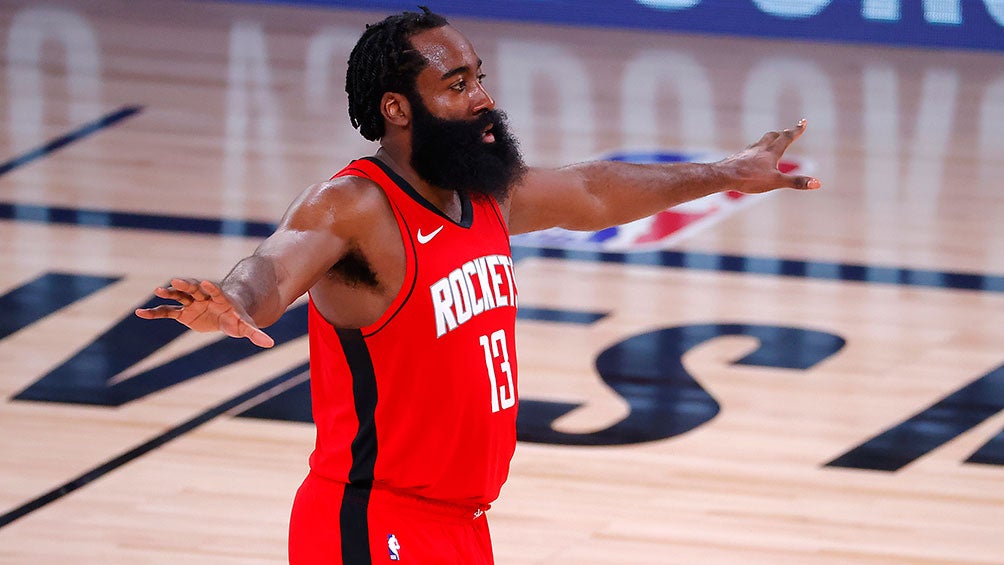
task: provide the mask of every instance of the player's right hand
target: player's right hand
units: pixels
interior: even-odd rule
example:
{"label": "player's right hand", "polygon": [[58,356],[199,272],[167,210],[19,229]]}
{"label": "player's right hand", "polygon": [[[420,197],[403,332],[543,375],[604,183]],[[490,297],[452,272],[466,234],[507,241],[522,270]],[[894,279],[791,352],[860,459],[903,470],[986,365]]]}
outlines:
{"label": "player's right hand", "polygon": [[212,332],[219,331],[231,337],[248,338],[253,344],[266,348],[274,346],[274,340],[258,327],[240,304],[233,300],[214,282],[205,280],[173,278],[168,288],[159,287],[153,292],[158,297],[176,301],[180,305],[162,305],[150,308],[136,310],[134,314],[145,319],[172,318],[197,332]]}

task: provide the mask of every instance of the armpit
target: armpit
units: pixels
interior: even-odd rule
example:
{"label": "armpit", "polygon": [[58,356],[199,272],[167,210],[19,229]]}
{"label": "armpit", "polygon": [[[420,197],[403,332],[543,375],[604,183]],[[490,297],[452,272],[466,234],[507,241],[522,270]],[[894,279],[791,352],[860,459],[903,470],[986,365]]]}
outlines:
{"label": "armpit", "polygon": [[336,280],[352,288],[366,288],[375,289],[379,287],[379,281],[376,274],[371,267],[368,261],[358,248],[352,248],[346,255],[328,270],[327,275],[331,279]]}

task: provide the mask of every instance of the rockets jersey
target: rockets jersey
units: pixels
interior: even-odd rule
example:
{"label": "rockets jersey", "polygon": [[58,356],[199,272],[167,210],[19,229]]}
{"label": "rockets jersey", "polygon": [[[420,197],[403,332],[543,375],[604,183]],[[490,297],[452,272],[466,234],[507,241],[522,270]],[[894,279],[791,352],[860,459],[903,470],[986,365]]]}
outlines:
{"label": "rockets jersey", "polygon": [[373,325],[357,329],[335,328],[322,317],[311,300],[309,307],[310,370],[313,414],[317,430],[316,447],[309,460],[312,471],[341,482],[380,487],[420,497],[462,504],[487,505],[495,499],[507,477],[516,442],[517,372],[514,335],[517,301],[507,227],[493,198],[461,196],[462,216],[459,223],[444,215],[403,179],[373,157],[354,161],[335,176],[352,175],[370,179],[383,188],[397,221],[406,256],[405,281],[390,306]]}

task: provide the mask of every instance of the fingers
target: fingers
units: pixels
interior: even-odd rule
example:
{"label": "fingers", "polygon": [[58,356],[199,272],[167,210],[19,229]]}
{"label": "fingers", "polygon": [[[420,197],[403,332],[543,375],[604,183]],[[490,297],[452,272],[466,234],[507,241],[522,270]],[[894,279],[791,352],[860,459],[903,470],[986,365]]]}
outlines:
{"label": "fingers", "polygon": [[807,123],[806,119],[803,118],[799,120],[794,128],[785,129],[780,132],[768,132],[762,137],[759,143],[769,146],[775,142],[779,142],[784,145],[780,148],[782,152],[793,142],[797,139],[804,133]]}
{"label": "fingers", "polygon": [[[259,347],[270,348],[275,345],[274,339],[256,326],[240,309],[235,307],[228,297],[216,283],[206,280],[174,278],[168,288],[159,287],[153,291],[157,297],[177,301],[180,305],[162,305],[151,308],[139,308],[134,311],[136,316],[145,319],[174,319],[197,331],[220,331],[229,336],[237,338],[246,338]],[[206,304],[193,316],[182,317],[188,307],[197,302],[207,302],[207,300],[224,308],[210,307],[215,312],[212,316],[215,321],[208,322]]]}
{"label": "fingers", "polygon": [[139,317],[145,319],[160,319],[167,318],[176,319],[181,315],[182,307],[178,306],[174,306],[163,305],[152,308],[143,309],[141,308],[137,309],[133,312]]}
{"label": "fingers", "polygon": [[254,344],[260,347],[267,348],[274,346],[274,340],[262,330],[250,323],[233,315],[232,324],[226,324],[235,331],[229,331],[223,328],[223,323],[220,328],[229,336],[239,338],[247,338]]}
{"label": "fingers", "polygon": [[[168,288],[156,288],[154,292],[157,297],[176,301],[181,305],[162,305],[151,308],[140,308],[135,310],[135,315],[144,319],[154,319],[169,318],[174,319],[197,331],[220,331],[229,336],[237,338],[246,338],[259,347],[268,348],[273,347],[275,343],[271,337],[255,325],[239,306],[236,306],[217,284],[211,281],[188,278],[172,278]],[[183,314],[192,310],[185,310],[194,303],[209,301],[218,306],[204,304],[192,314],[182,318]]]}
{"label": "fingers", "polygon": [[797,139],[804,133],[807,123],[807,119],[803,118],[796,123],[795,128],[786,129],[781,132],[780,137],[783,137],[789,145],[796,139]]}
{"label": "fingers", "polygon": [[780,132],[777,137],[783,145],[779,149],[782,154],[786,151],[790,145],[794,143],[797,138],[802,136],[802,134],[805,130],[805,119],[803,116],[794,127],[790,127]]}
{"label": "fingers", "polygon": [[804,132],[807,124],[807,120],[803,118],[797,122],[796,127],[783,130],[779,132],[775,131],[770,131],[766,133],[755,143],[749,147],[764,147],[769,148],[776,142],[780,141],[783,145],[781,148],[782,153],[794,140],[799,138]]}
{"label": "fingers", "polygon": [[[790,145],[804,133],[807,125],[807,120],[803,118],[796,123],[795,127],[786,129],[779,132],[773,131],[765,133],[758,142],[750,148],[759,152],[765,152],[770,155],[772,160],[777,163]],[[803,190],[815,190],[822,186],[821,182],[816,177],[778,173],[779,184],[774,186],[787,187]]]}
{"label": "fingers", "polygon": [[[263,348],[272,348],[275,344],[274,339],[260,329],[242,319],[232,311],[220,317],[218,329],[230,337],[241,338],[247,338],[256,345]],[[161,305],[153,308],[139,308],[134,311],[135,315],[141,318],[149,320],[158,319],[179,319],[184,309],[182,306]]]}
{"label": "fingers", "polygon": [[238,338],[248,338],[251,342],[260,347],[269,348],[274,345],[274,340],[252,322],[243,318],[234,311],[230,310],[220,318],[219,329],[228,336]]}
{"label": "fingers", "polygon": [[205,280],[175,278],[171,280],[171,286],[166,288],[162,287],[155,289],[154,294],[161,298],[174,300],[186,306],[198,301],[213,300],[219,303],[226,303],[225,296],[216,284]]}
{"label": "fingers", "polygon": [[199,288],[215,303],[226,306],[231,309],[221,317],[221,330],[232,337],[247,337],[251,342],[260,347],[267,348],[274,346],[274,340],[251,322],[235,310],[234,306],[219,286],[211,281],[204,280],[199,283]]}
{"label": "fingers", "polygon": [[[181,321],[181,317],[186,308],[198,302],[209,300],[211,295],[200,287],[200,281],[196,279],[173,278],[169,287],[159,287],[154,290],[154,295],[160,298],[177,301],[181,306],[171,305],[162,305],[151,308],[141,308],[134,310],[137,316],[146,319],[156,319],[169,318]],[[216,288],[211,282],[209,286]]]}
{"label": "fingers", "polygon": [[229,305],[230,303],[229,299],[225,296],[219,286],[212,282],[207,280],[204,280],[199,283],[199,290],[208,298],[219,304],[225,304]]}
{"label": "fingers", "polygon": [[[798,175],[783,175],[789,186],[801,190],[813,190],[821,188],[822,185],[820,180],[814,177]],[[803,134],[807,125],[807,120],[803,118],[799,120],[794,128],[784,130],[779,137],[783,138],[786,141],[782,152],[793,142]]]}
{"label": "fingers", "polygon": [[175,289],[173,286],[169,288],[164,288],[160,287],[155,289],[154,292],[155,296],[166,299],[178,301],[183,306],[187,306],[193,303],[195,300],[191,294]]}
{"label": "fingers", "polygon": [[813,190],[821,188],[822,185],[820,180],[814,177],[795,175],[782,175],[785,186],[801,190]]}
{"label": "fingers", "polygon": [[251,342],[260,347],[266,348],[270,348],[274,346],[274,340],[263,331],[255,327],[252,332],[246,336]]}
{"label": "fingers", "polygon": [[165,299],[173,300],[179,303],[183,306],[188,306],[198,301],[202,301],[211,299],[213,295],[202,287],[202,283],[206,283],[207,288],[215,289],[216,295],[220,295],[219,289],[213,284],[206,281],[200,282],[194,279],[172,279],[169,287],[159,287],[154,290],[155,296]]}
{"label": "fingers", "polygon": [[187,279],[175,278],[171,280],[171,287],[189,295],[195,300],[209,300],[209,294],[202,289],[199,279]]}

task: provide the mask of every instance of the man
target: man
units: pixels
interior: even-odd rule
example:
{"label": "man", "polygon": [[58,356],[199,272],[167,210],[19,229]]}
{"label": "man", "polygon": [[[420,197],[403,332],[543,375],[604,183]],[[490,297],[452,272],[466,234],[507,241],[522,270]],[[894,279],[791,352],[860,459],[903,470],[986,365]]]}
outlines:
{"label": "man", "polygon": [[493,563],[486,511],[507,477],[516,439],[517,371],[514,328],[518,299],[508,241],[509,235],[557,226],[577,230],[594,230],[642,218],[673,205],[730,188],[753,194],[783,187],[812,190],[821,184],[814,178],[781,174],[775,166],[786,148],[804,131],[804,120],[793,129],[765,134],[756,144],[716,164],[647,165],[595,161],[552,170],[526,166],[482,79],[481,62],[470,42],[439,15],[424,11],[395,15],[367,28],[350,55],[346,86],[351,121],[367,139],[381,141],[376,155],[353,162],[330,180],[307,188],[290,207],[275,232],[218,284],[207,280],[174,279],[156,295],[180,303],[136,311],[143,319],[172,318],[198,331],[220,331],[269,348],[274,342],[262,329],[276,321],[296,298],[309,291],[311,382],[318,442],[310,460],[311,471],[296,495],[290,523],[290,561],[294,563]]}

